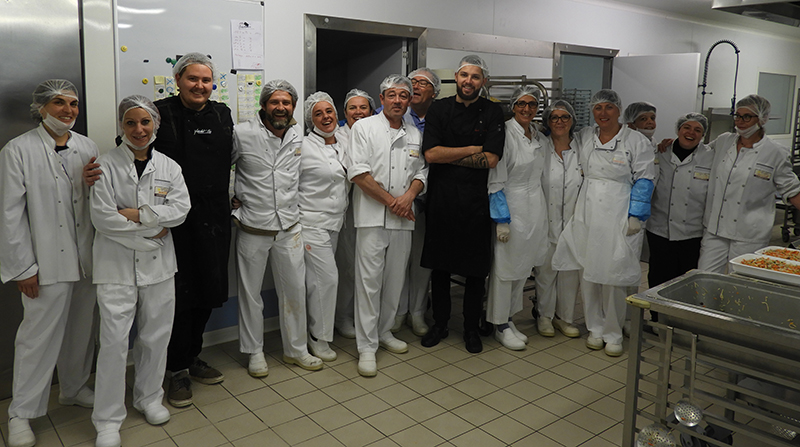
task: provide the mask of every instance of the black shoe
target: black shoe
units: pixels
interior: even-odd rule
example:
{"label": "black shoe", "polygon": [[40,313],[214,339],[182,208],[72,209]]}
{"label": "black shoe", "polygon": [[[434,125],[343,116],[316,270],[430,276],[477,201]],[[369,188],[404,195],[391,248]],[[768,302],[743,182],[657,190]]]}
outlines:
{"label": "black shoe", "polygon": [[424,347],[432,347],[437,345],[441,340],[446,338],[449,334],[448,328],[441,328],[437,325],[433,325],[429,330],[427,334],[421,339],[421,345]]}
{"label": "black shoe", "polygon": [[201,383],[209,385],[220,383],[224,380],[224,375],[218,370],[208,365],[208,364],[197,357],[195,357],[189,369],[189,375],[195,380]]}
{"label": "black shoe", "polygon": [[179,408],[188,406],[192,404],[192,398],[191,381],[189,378],[189,374],[186,370],[173,374],[169,381],[168,402],[174,407]]}
{"label": "black shoe", "polygon": [[480,353],[482,350],[482,342],[479,334],[477,330],[473,330],[465,333],[463,338],[464,338],[466,348],[468,352],[473,353]]}

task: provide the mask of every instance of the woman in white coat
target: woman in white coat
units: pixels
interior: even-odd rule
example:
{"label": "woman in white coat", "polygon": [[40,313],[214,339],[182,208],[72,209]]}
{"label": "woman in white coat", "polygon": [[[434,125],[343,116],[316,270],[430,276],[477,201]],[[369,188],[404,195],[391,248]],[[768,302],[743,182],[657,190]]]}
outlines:
{"label": "woman in white coat", "polygon": [[590,102],[596,125],[581,130],[578,135],[580,161],[584,174],[584,182],[579,194],[575,213],[560,236],[553,260],[553,267],[558,271],[581,269],[581,285],[586,323],[589,334],[586,344],[592,350],[604,349],[608,356],[622,355],[622,328],[626,311],[626,288],[640,283],[641,271],[639,260],[644,235],[641,231],[642,224],[649,216],[654,174],[654,154],[649,141],[640,133],[620,124],[621,100],[615,91],[604,89],[594,94]]}
{"label": "woman in white coat", "polygon": [[190,209],[190,199],[179,165],[171,159],[155,150],[152,145],[160,122],[159,112],[150,100],[142,96],[135,95],[123,99],[119,106],[119,118],[123,143],[98,159],[103,174],[92,187],[91,214],[96,231],[94,246],[94,280],[98,290],[98,303],[101,317],[100,340],[96,378],[96,398],[92,419],[98,434],[96,447],[114,447],[120,445],[119,430],[126,416],[125,401],[125,373],[131,326],[136,318],[137,334],[133,348],[133,358],[136,372],[133,388],[133,406],[145,415],[147,422],[154,425],[166,424],[171,414],[162,404],[163,394],[162,385],[166,367],[167,346],[170,338],[174,313],[176,260],[170,228],[183,224]]}
{"label": "woman in white coat", "polygon": [[307,98],[304,105],[306,124],[312,131],[303,139],[299,183],[299,197],[300,221],[303,227],[302,234],[305,250],[304,259],[306,267],[306,289],[309,337],[308,344],[310,353],[325,361],[335,361],[338,355],[327,344],[333,340],[337,288],[339,275],[335,259],[338,238],[348,203],[349,182],[346,175],[343,146],[337,141],[337,113],[332,99],[326,92],[315,92]]}
{"label": "woman in white coat", "polygon": [[547,208],[542,186],[545,152],[542,144],[546,138],[535,127],[532,122],[538,111],[538,88],[534,86],[521,86],[513,91],[510,104],[515,116],[506,122],[505,130],[506,134],[503,158],[489,173],[488,187],[491,215],[496,224],[497,239],[494,246],[494,258],[490,273],[486,320],[496,325],[495,338],[505,347],[512,350],[524,350],[527,337],[515,328],[511,317],[523,308],[523,287],[533,268],[543,262],[547,249]]}
{"label": "woman in white coat", "polygon": [[574,213],[579,192],[583,179],[578,152],[578,142],[574,139],[575,119],[574,109],[567,101],[557,100],[544,110],[542,117],[545,128],[551,133],[544,141],[545,153],[544,175],[542,180],[547,206],[547,212],[549,224],[547,251],[543,264],[535,268],[537,324],[539,335],[551,337],[555,335],[556,328],[564,335],[572,338],[580,336],[579,330],[573,323],[579,280],[579,270],[557,272],[552,267],[552,260],[561,232]]}
{"label": "woman in white coat", "polygon": [[793,171],[789,150],[765,136],[764,126],[768,120],[771,106],[765,98],[757,95],[748,95],[737,102],[734,117],[736,133],[724,133],[708,145],[715,150],[703,223],[706,229],[702,239],[698,269],[708,271],[725,273],[728,261],[740,255],[752,252],[768,245],[774,220],[775,208],[775,193],[779,194],[796,208],[800,208],[800,182]]}

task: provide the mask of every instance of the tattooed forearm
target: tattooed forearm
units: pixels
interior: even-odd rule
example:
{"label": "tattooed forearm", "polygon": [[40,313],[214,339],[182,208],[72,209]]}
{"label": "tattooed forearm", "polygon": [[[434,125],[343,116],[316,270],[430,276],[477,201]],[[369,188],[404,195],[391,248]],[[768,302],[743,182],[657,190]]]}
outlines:
{"label": "tattooed forearm", "polygon": [[480,152],[463,158],[455,161],[450,164],[452,164],[465,167],[479,169],[490,169],[489,163],[486,156],[483,152]]}

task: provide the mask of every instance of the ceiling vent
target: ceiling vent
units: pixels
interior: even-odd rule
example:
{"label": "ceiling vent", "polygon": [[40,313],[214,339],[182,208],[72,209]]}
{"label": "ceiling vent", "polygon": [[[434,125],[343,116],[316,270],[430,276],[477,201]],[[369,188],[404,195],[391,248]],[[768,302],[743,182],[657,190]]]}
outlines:
{"label": "ceiling vent", "polygon": [[776,0],[713,0],[712,9],[730,12],[744,16],[796,27],[800,27],[800,1]]}

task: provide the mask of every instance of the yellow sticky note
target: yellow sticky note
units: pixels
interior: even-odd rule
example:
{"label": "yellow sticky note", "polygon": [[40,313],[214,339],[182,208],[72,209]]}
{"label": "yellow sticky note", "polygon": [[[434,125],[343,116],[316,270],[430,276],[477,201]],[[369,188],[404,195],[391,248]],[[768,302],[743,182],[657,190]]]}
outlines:
{"label": "yellow sticky note", "polygon": [[166,83],[166,81],[165,76],[154,76],[154,83],[158,85],[162,85]]}
{"label": "yellow sticky note", "polygon": [[246,76],[246,82],[254,82],[255,80],[255,75],[249,74],[247,75]]}

